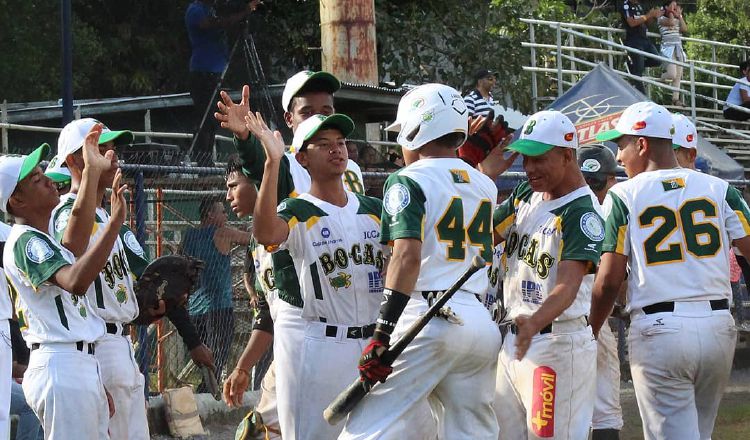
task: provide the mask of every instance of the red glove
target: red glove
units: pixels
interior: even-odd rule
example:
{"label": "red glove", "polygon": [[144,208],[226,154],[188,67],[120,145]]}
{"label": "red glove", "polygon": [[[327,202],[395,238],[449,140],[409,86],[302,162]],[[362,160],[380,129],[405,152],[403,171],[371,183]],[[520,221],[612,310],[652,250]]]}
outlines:
{"label": "red glove", "polygon": [[464,144],[461,145],[458,150],[458,157],[475,167],[486,158],[488,153],[500,143],[507,135],[507,125],[501,115],[499,118],[491,122],[486,123],[478,132],[473,134],[468,137]]}
{"label": "red glove", "polygon": [[360,372],[361,381],[367,381],[371,383],[384,382],[393,369],[390,365],[387,365],[382,362],[381,356],[387,349],[389,345],[382,341],[373,339],[364,350],[359,360],[359,364],[358,368]]}

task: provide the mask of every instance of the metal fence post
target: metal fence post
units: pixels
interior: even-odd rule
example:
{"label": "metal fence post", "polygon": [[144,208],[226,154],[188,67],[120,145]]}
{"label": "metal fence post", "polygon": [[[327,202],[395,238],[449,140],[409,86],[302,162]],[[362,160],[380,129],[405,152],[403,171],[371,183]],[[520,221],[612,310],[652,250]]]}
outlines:
{"label": "metal fence post", "polygon": [[558,22],[556,25],[556,38],[557,52],[556,56],[557,78],[557,90],[558,98],[562,96],[564,91],[563,89],[562,66],[562,56],[561,51],[562,39],[561,24]]}
{"label": "metal fence post", "polygon": [[695,79],[694,62],[689,60],[690,80],[690,89],[691,111],[691,115],[693,123],[696,123],[697,117],[695,97]]}
{"label": "metal fence post", "polygon": [[691,116],[693,120],[694,125],[697,119],[697,115],[695,109],[695,64],[691,59],[690,64],[690,108]]}
{"label": "metal fence post", "polygon": [[[717,79],[715,75],[712,75],[712,81],[714,85],[712,89],[713,98],[718,101],[718,94],[716,86],[717,84]],[[712,45],[711,48],[712,52],[711,57],[712,64],[717,62],[716,50],[716,46]],[[713,104],[715,110],[718,110],[718,103],[714,101]],[[713,72],[717,71],[716,65],[713,65]]]}
{"label": "metal fence post", "polygon": [[[165,342],[163,337],[165,332],[165,326],[163,320],[161,319],[156,322],[157,328],[157,381],[159,393],[162,393],[166,386],[165,370],[166,366],[165,360],[166,356],[164,345]],[[162,227],[163,214],[162,203],[162,189],[160,186],[156,191],[156,258],[162,256],[162,236],[163,232]]]}
{"label": "metal fence post", "polygon": [[534,25],[530,23],[529,25],[530,37],[530,44],[531,42],[530,51],[531,51],[530,58],[530,65],[532,68],[531,77],[532,75],[532,81],[531,85],[532,89],[532,110],[535,114],[538,110],[538,93],[537,72],[535,71],[536,65],[536,48],[534,47],[535,41]]}
{"label": "metal fence post", "polygon": [[[611,52],[607,54],[609,67],[613,69],[614,69],[614,60],[612,52],[611,54],[612,48],[612,47],[607,48]],[[607,39],[609,42],[613,42],[613,38],[612,33],[611,31],[607,31]]]}
{"label": "metal fence post", "polygon": [[[8,154],[9,150],[8,145],[9,145],[8,138],[8,131],[4,126],[1,131],[2,143],[2,154]],[[8,122],[7,108],[8,110],[7,100],[3,100],[2,104],[0,104],[0,120],[3,124]]]}
{"label": "metal fence post", "polygon": [[[144,185],[144,177],[142,171],[136,171],[134,178],[134,191],[133,195],[134,201],[135,231],[136,238],[142,248],[147,249],[146,244],[147,235],[146,232],[146,197]],[[144,376],[145,380],[145,392],[146,398],[148,398],[150,385],[149,376],[150,358],[150,339],[148,335],[147,326],[138,326],[137,332],[138,346],[138,350],[136,353],[136,358],[141,372]]]}
{"label": "metal fence post", "polygon": [[[144,131],[148,132],[152,132],[151,115],[151,109],[147,109],[144,116]],[[151,143],[151,137],[147,135],[146,137],[145,135],[145,142],[147,143]]]}
{"label": "metal fence post", "polygon": [[[575,56],[575,52],[571,49],[576,46],[575,45],[575,41],[574,37],[571,33],[568,38],[568,46],[571,47],[571,48],[568,53],[571,57],[570,62],[570,69],[573,71],[577,70],[577,67],[575,62],[573,58]],[[571,80],[571,83],[575,83],[577,81],[575,80],[576,76],[573,72],[570,76]]]}

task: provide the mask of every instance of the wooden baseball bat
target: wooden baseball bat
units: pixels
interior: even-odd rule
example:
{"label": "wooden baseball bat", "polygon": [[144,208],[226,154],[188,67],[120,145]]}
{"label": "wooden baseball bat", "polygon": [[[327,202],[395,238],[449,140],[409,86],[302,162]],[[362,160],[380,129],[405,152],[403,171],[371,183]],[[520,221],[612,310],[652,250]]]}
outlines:
{"label": "wooden baseball bat", "polygon": [[[424,327],[434,317],[453,295],[469,278],[486,265],[485,260],[479,256],[475,256],[470,267],[466,270],[456,282],[440,296],[436,300],[430,307],[425,314],[419,317],[394,344],[381,355],[382,363],[390,366]],[[323,413],[325,419],[330,425],[335,425],[345,418],[371,389],[374,384],[367,381],[357,379],[339,394]]]}

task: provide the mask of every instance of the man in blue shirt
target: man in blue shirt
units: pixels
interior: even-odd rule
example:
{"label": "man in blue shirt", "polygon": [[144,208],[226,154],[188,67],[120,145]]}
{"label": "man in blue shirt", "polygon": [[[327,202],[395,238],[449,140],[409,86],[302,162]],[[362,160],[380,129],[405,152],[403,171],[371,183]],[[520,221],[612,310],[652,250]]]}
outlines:
{"label": "man in blue shirt", "polygon": [[199,166],[213,166],[212,151],[217,125],[213,118],[207,117],[203,122],[203,116],[209,105],[217,100],[216,93],[216,88],[220,81],[222,73],[229,60],[229,53],[224,30],[244,20],[251,12],[255,11],[261,2],[257,0],[251,0],[243,10],[226,16],[218,17],[213,6],[216,0],[194,0],[188,7],[185,14],[185,22],[191,46],[192,53],[190,61],[190,93],[193,100],[197,122],[197,129],[193,155]]}

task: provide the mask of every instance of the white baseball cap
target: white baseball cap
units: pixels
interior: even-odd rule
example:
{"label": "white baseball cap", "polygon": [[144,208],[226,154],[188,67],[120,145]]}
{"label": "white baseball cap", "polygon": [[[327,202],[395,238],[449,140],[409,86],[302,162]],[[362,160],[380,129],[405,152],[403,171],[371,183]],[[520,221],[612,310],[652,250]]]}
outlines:
{"label": "white baseball cap", "polygon": [[685,115],[679,114],[673,114],[674,134],[672,140],[674,149],[680,148],[697,149],[697,131],[695,126]]}
{"label": "white baseball cap", "polygon": [[50,161],[47,167],[43,173],[50,178],[53,182],[57,183],[61,183],[66,182],[71,180],[71,176],[70,171],[65,162],[60,160],[56,154]]}
{"label": "white baseball cap", "polygon": [[545,110],[533,114],[523,125],[519,138],[508,146],[509,150],[515,151],[527,156],[538,156],[544,154],[555,147],[578,149],[578,141],[577,130],[569,118],[559,111],[551,110]]}
{"label": "white baseball cap", "polygon": [[408,150],[417,150],[425,144],[449,133],[459,133],[463,134],[462,144],[468,135],[468,127],[469,113],[464,101],[459,92],[451,87],[441,84],[433,83],[419,86],[411,90],[401,98],[398,108],[396,121],[385,129],[398,132],[397,142],[404,148]]}
{"label": "white baseball cap", "polygon": [[313,83],[320,84],[321,88],[333,94],[341,88],[340,82],[333,74],[322,71],[315,72],[315,71],[304,70],[294,75],[287,80],[282,95],[282,106],[284,111],[289,111],[289,106],[293,98],[308,84]]}
{"label": "white baseball cap", "polygon": [[[58,139],[58,145],[57,154],[59,162],[64,162],[68,155],[75,153],[83,146],[86,136],[94,125],[101,122],[92,118],[83,118],[69,123],[63,128]],[[132,132],[126,130],[118,131],[112,131],[104,125],[99,141],[100,144],[113,141],[118,145],[122,145],[131,143],[134,137]]]}
{"label": "white baseball cap", "polygon": [[642,137],[647,137],[667,139],[672,139],[674,131],[674,127],[671,114],[667,109],[659,105],[649,101],[634,103],[625,110],[620,117],[615,129],[606,131],[601,133],[596,136],[596,140],[603,141],[614,141],[625,135],[632,135]]}
{"label": "white baseball cap", "polygon": [[311,117],[302,122],[296,129],[292,143],[292,149],[298,152],[301,150],[305,142],[312,138],[317,132],[323,129],[338,129],[342,133],[344,137],[348,137],[354,130],[354,122],[347,116],[343,114],[334,114],[327,116],[318,114]]}
{"label": "white baseball cap", "polygon": [[18,183],[28,176],[48,154],[51,148],[46,142],[38,147],[28,155],[7,155],[0,158],[0,210],[7,213],[7,204],[9,199],[12,195],[16,188]]}

